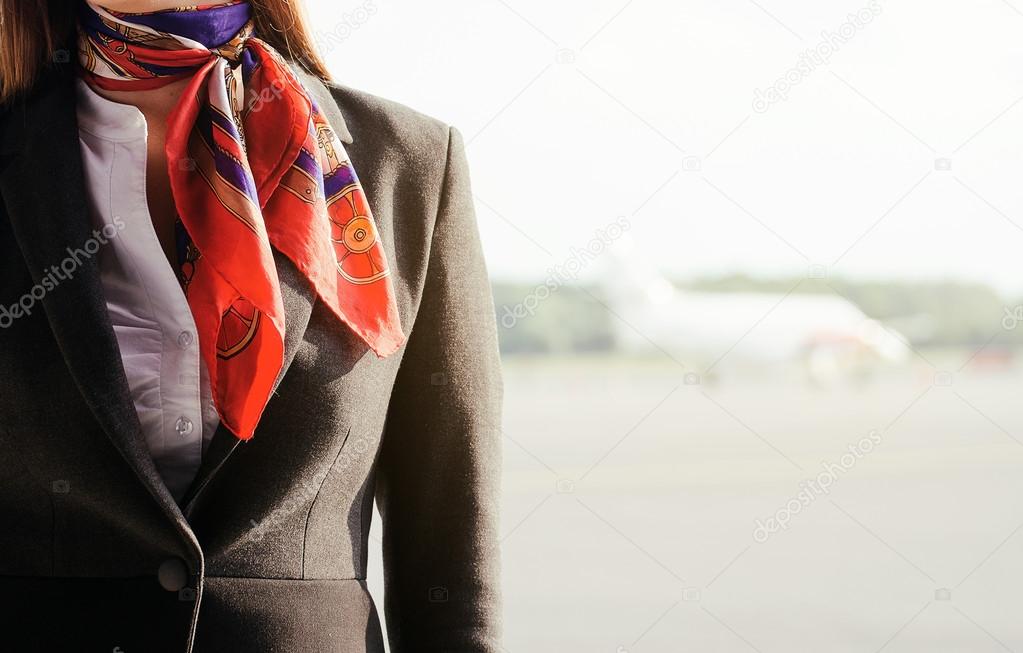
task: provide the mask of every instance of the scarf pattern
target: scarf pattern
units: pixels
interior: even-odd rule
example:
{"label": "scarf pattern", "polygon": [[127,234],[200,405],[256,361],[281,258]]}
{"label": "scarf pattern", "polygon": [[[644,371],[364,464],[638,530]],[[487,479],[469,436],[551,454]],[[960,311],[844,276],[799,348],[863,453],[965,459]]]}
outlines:
{"label": "scarf pattern", "polygon": [[224,425],[241,440],[251,439],[283,365],[285,314],[272,248],[286,256],[313,286],[319,299],[381,358],[395,352],[404,342],[386,257],[364,192],[346,151],[325,117],[283,58],[255,34],[249,3],[245,0],[136,14],[113,11],[83,0],[78,21],[79,72],[92,86],[113,91],[148,90],[186,79],[181,97],[168,118],[166,144],[169,180],[178,218],[178,273],[196,324],[201,355],[209,371],[215,406]]}

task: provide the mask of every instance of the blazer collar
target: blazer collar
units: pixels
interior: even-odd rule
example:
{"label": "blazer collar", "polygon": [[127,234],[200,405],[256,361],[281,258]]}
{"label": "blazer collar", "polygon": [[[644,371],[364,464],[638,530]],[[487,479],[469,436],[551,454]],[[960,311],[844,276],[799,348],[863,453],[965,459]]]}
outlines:
{"label": "blazer collar", "polygon": [[341,142],[347,145],[353,143],[354,139],[336,101],[327,86],[322,80],[306,71],[295,63],[291,63],[291,68],[314,101],[319,109],[323,112],[331,126]]}

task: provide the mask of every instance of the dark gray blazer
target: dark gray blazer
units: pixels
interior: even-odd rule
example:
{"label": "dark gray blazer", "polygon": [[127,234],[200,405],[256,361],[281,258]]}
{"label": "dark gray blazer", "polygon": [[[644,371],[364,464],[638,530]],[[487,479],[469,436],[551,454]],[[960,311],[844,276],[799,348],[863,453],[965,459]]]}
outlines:
{"label": "dark gray blazer", "polygon": [[[383,634],[365,583],[373,500],[382,512],[388,637],[392,651],[499,651],[500,643],[497,531],[501,389],[493,307],[475,222],[463,143],[455,130],[395,103],[303,76],[344,143],[367,191],[391,267],[407,346],[381,361],[327,311],[286,258],[276,257],[286,309],[286,367],[254,439],[242,444],[223,428],[216,432],[196,480],[180,506],[164,488],[142,439],[99,283],[78,144],[72,64],[57,64],[26,99],[0,108],[0,623],[5,651],[333,652],[383,651]],[[74,271],[57,285],[45,280],[53,265]]]}

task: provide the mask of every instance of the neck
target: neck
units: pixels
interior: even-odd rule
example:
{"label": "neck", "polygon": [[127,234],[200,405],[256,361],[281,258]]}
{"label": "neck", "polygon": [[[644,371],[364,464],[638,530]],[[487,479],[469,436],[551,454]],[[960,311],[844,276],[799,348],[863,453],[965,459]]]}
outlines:
{"label": "neck", "polygon": [[145,116],[149,122],[159,118],[161,123],[165,121],[179,100],[183,90],[190,80],[182,79],[154,89],[125,91],[121,90],[108,90],[93,86],[96,93],[107,99],[118,103],[136,106]]}

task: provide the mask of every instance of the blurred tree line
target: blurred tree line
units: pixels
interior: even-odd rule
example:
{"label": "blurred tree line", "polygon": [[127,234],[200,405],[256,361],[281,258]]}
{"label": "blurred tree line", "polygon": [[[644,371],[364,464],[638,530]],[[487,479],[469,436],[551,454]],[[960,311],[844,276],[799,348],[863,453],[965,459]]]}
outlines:
{"label": "blurred tree line", "polygon": [[[917,347],[974,347],[983,345],[1007,347],[1023,346],[1023,296],[1009,302],[990,287],[982,283],[949,281],[890,282],[835,279],[780,278],[760,279],[740,274],[676,282],[678,289],[705,292],[757,292],[785,294],[795,287],[794,293],[837,293],[858,306],[864,313],[898,330]],[[614,350],[615,312],[600,295],[599,288],[585,285],[563,286],[549,292],[538,292],[535,284],[494,282],[493,286],[502,352],[506,354],[561,354],[609,351]]]}
{"label": "blurred tree line", "polygon": [[536,297],[536,285],[494,282],[493,287],[501,350],[504,354],[561,354],[605,351],[614,350],[614,334],[611,322],[614,317],[593,288],[585,286],[563,286],[533,305],[527,298]]}

